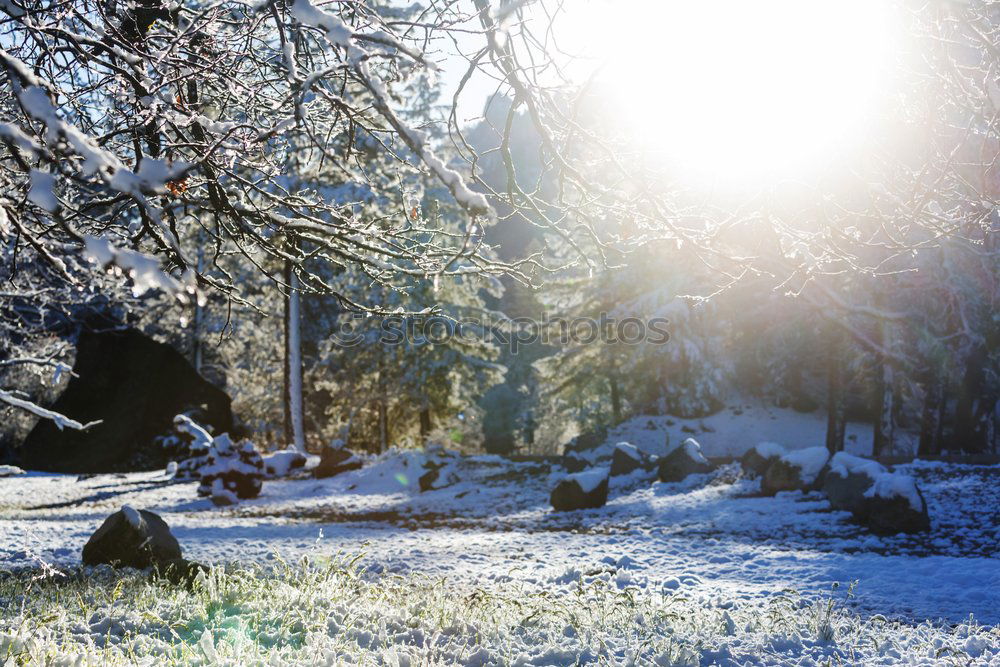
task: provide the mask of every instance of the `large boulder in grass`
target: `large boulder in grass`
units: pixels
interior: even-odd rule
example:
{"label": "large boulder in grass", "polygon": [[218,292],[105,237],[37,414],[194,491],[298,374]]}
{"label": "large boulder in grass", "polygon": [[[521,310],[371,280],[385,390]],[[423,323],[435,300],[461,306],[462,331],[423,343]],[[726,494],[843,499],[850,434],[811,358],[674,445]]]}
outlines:
{"label": "large boulder in grass", "polygon": [[865,494],[872,486],[876,477],[887,472],[884,466],[875,461],[851,455],[844,452],[838,452],[831,459],[823,477],[821,489],[833,509],[848,511],[860,516],[863,509]]}
{"label": "large boulder in grass", "polygon": [[345,447],[342,441],[336,440],[321,451],[320,463],[313,471],[314,477],[319,478],[332,477],[347,471],[361,468],[363,464],[362,460],[351,451]]}
{"label": "large boulder in grass", "polygon": [[170,459],[155,438],[171,429],[175,415],[195,410],[199,422],[212,428],[215,433],[233,432],[233,420],[230,397],[199,375],[183,356],[169,345],[158,342],[136,330],[95,333],[83,331],[78,338],[73,374],[64,391],[50,408],[82,423],[101,421],[87,430],[59,429],[53,420],[40,419],[18,450],[21,468],[66,473],[97,473],[163,469]]}
{"label": "large boulder in grass", "polygon": [[608,495],[609,468],[595,468],[582,472],[568,475],[559,481],[551,493],[550,500],[553,509],[557,511],[569,511],[602,507],[606,504]]}
{"label": "large boulder in grass", "polygon": [[822,474],[829,459],[829,451],[824,447],[813,447],[790,452],[775,460],[767,469],[761,483],[761,491],[766,495],[774,495],[779,492],[796,490],[805,491],[815,490],[821,483]]}
{"label": "large boulder in grass", "polygon": [[126,505],[119,511],[109,516],[93,534],[83,548],[82,560],[85,565],[109,564],[140,569],[181,558],[181,549],[166,523],[157,514],[144,510],[138,510]]}
{"label": "large boulder in grass", "polygon": [[198,495],[209,496],[216,505],[222,506],[235,504],[240,499],[256,498],[261,490],[264,477],[264,465],[263,458],[248,439],[234,445],[228,435],[222,434],[214,440],[212,448],[207,456],[208,462],[200,469],[201,481],[198,490]]}
{"label": "large boulder in grass", "polygon": [[771,442],[763,442],[758,444],[746,452],[741,460],[741,468],[746,476],[754,478],[762,478],[772,463],[787,453],[787,450],[779,444]]}
{"label": "large boulder in grass", "polygon": [[891,535],[899,533],[914,533],[928,531],[931,527],[926,501],[912,477],[897,473],[884,473],[876,476],[871,486],[864,494],[860,508],[856,514],[872,532],[881,535]]}
{"label": "large boulder in grass", "polygon": [[658,466],[658,477],[661,482],[678,482],[693,474],[704,474],[713,471],[713,465],[703,456],[699,443],[692,438],[688,438],[676,446],[664,456],[659,459]]}

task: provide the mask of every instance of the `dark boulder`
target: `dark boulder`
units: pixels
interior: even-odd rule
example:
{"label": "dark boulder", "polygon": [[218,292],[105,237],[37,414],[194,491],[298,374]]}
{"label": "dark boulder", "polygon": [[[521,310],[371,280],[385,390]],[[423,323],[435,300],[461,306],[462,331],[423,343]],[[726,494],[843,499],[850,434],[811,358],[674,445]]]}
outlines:
{"label": "dark boulder", "polygon": [[84,431],[57,428],[51,420],[40,420],[29,434],[19,450],[20,465],[28,469],[69,473],[91,473],[162,469],[168,461],[166,453],[154,439],[171,429],[175,415],[198,409],[201,423],[209,425],[216,433],[229,432],[233,427],[230,397],[200,376],[181,354],[168,345],[156,341],[136,330],[130,330],[101,333],[82,332],[78,339],[72,379],[51,409],[83,423],[101,420],[98,424]]}
{"label": "dark boulder", "polygon": [[688,438],[658,461],[658,477],[661,482],[678,482],[693,474],[703,474],[711,472],[713,468],[712,464],[702,454],[700,446],[693,438]]}
{"label": "dark boulder", "polygon": [[852,512],[860,518],[864,507],[864,495],[872,486],[876,477],[886,472],[885,468],[876,461],[850,455],[843,452],[839,452],[833,456],[823,477],[821,489],[833,509]]}
{"label": "dark boulder", "polygon": [[612,454],[610,473],[611,476],[617,476],[628,475],[639,469],[649,469],[651,466],[650,457],[630,443],[621,442],[616,444]]}
{"label": "dark boulder", "polygon": [[813,447],[793,451],[772,462],[768,468],[761,482],[761,492],[766,495],[774,495],[779,492],[788,491],[808,491],[815,490],[821,487],[823,479],[823,474],[829,459],[829,451],[824,447]]}
{"label": "dark boulder", "polygon": [[82,560],[85,565],[105,564],[142,569],[155,564],[181,558],[181,549],[166,523],[155,513],[124,506],[121,510],[109,516],[93,534],[83,548]]}
{"label": "dark boulder", "polygon": [[591,465],[587,460],[574,454],[563,455],[561,460],[561,464],[568,472],[572,473],[581,472]]}
{"label": "dark boulder", "polygon": [[609,473],[608,468],[597,468],[583,472],[569,475],[558,482],[550,495],[550,502],[555,511],[569,511],[583,509],[599,508],[606,504],[608,495]]}
{"label": "dark boulder", "polygon": [[891,535],[899,533],[916,533],[930,530],[930,522],[926,500],[913,479],[905,474],[885,473],[876,477],[872,486],[864,495],[861,506],[856,514],[863,523],[874,533],[880,535]]}
{"label": "dark boulder", "polygon": [[198,490],[198,495],[209,496],[216,505],[222,506],[235,504],[240,499],[247,499],[257,497],[261,491],[264,475],[264,465],[262,457],[248,439],[234,445],[226,433],[214,439],[206,465],[200,468],[201,480]]}
{"label": "dark boulder", "polygon": [[334,476],[346,471],[362,468],[363,461],[338,441],[323,448],[321,453],[320,464],[312,471],[315,478],[325,478]]}
{"label": "dark boulder", "polygon": [[763,477],[770,465],[786,453],[786,451],[782,446],[775,443],[763,442],[753,447],[745,453],[741,460],[741,467],[745,475],[752,478],[759,478]]}

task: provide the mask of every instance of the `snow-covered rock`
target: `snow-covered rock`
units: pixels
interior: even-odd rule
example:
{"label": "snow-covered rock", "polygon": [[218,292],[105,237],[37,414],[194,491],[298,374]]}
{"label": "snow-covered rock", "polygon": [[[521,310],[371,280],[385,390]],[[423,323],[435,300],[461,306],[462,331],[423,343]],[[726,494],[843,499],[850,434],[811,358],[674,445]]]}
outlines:
{"label": "snow-covered rock", "polygon": [[865,492],[859,513],[861,518],[872,532],[881,535],[922,532],[930,529],[930,521],[926,502],[913,477],[899,473],[883,473],[876,476],[870,488]]}
{"label": "snow-covered rock", "polygon": [[680,481],[692,474],[704,474],[713,471],[713,466],[702,453],[699,443],[694,438],[687,438],[681,443],[676,445],[663,457],[658,462],[658,475],[661,482],[675,482]]}
{"label": "snow-covered rock", "polygon": [[199,475],[199,468],[207,463],[207,457],[213,442],[213,438],[206,429],[185,414],[179,414],[174,417],[172,433],[157,438],[158,442],[172,462],[177,464],[173,477],[179,479],[196,479]]}
{"label": "snow-covered rock", "polygon": [[619,442],[615,446],[612,456],[610,472],[611,476],[620,476],[630,474],[636,470],[643,468],[647,468],[650,464],[650,460],[648,456],[639,450],[632,444],[625,442]]}
{"label": "snow-covered rock", "polygon": [[287,476],[294,470],[302,469],[306,464],[308,459],[306,455],[294,449],[290,448],[269,453],[263,456],[265,471],[268,478],[278,478]]}
{"label": "snow-covered rock", "polygon": [[787,450],[779,444],[771,442],[761,442],[747,451],[741,459],[741,467],[745,475],[752,477],[763,477],[767,470],[773,462],[786,454]]}
{"label": "snow-covered rock", "polygon": [[821,480],[821,475],[830,457],[828,450],[824,447],[811,447],[790,452],[773,461],[767,470],[761,483],[761,491],[766,495],[774,495],[779,492],[786,491],[800,490],[805,491],[814,489]]}
{"label": "snow-covered rock", "polygon": [[849,511],[857,515],[861,512],[865,494],[872,486],[876,477],[887,472],[885,468],[876,461],[855,456],[839,451],[832,457],[822,482],[822,490],[833,509]]}
{"label": "snow-covered rock", "polygon": [[350,450],[346,448],[342,440],[334,440],[331,444],[325,447],[322,451],[319,465],[312,471],[315,478],[325,478],[334,476],[346,471],[361,468],[363,464],[362,460]]}
{"label": "snow-covered rock", "polygon": [[590,464],[590,462],[574,453],[570,453],[562,456],[562,465],[565,470],[571,473],[575,473],[585,471]]}
{"label": "snow-covered rock", "polygon": [[[250,440],[244,440],[234,445],[228,435],[224,434],[216,438],[208,455],[208,462],[200,469],[201,481],[198,490],[199,495],[211,496],[216,504],[231,504],[237,499],[253,498],[260,494],[264,473],[264,461]],[[216,503],[217,496],[221,502]]]}
{"label": "snow-covered rock", "polygon": [[181,549],[168,526],[159,515],[145,510],[137,510],[125,504],[122,509],[109,516],[93,534],[83,548],[82,557],[83,563],[87,565],[109,564],[142,569],[154,564],[181,558]]}
{"label": "snow-covered rock", "polygon": [[610,473],[609,468],[594,468],[589,470],[568,475],[559,481],[550,496],[550,502],[555,511],[566,511],[602,507],[607,503],[609,477]]}
{"label": "snow-covered rock", "polygon": [[10,465],[0,465],[0,478],[5,477],[11,477],[25,474],[24,470],[16,466]]}

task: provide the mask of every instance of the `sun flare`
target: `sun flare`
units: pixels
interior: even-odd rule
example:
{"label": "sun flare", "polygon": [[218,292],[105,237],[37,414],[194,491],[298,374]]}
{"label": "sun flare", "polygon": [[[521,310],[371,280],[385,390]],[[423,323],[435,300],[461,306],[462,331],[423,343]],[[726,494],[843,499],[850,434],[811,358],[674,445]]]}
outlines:
{"label": "sun flare", "polygon": [[[646,154],[688,178],[716,183],[754,183],[795,176],[815,168],[862,143],[888,87],[887,72],[894,45],[894,30],[887,4],[870,0],[844,0],[834,3],[809,0],[771,0],[751,3],[726,0],[716,3],[634,0],[626,4],[596,3],[570,11],[569,19],[580,47],[599,59],[592,87],[602,97],[601,105]],[[627,17],[627,23],[615,26],[614,17]]]}

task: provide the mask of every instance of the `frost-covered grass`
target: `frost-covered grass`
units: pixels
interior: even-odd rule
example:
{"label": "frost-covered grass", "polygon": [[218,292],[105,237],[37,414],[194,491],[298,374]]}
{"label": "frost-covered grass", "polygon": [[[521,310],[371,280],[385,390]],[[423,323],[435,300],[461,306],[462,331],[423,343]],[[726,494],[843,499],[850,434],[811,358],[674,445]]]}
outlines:
{"label": "frost-covered grass", "polygon": [[827,601],[806,600],[789,591],[755,603],[705,599],[620,588],[600,578],[579,577],[568,586],[539,591],[523,589],[513,583],[478,587],[416,576],[375,575],[360,568],[355,557],[312,558],[295,563],[278,562],[268,566],[216,568],[187,588],[136,571],[101,568],[56,576],[33,572],[0,576],[0,664],[345,664],[704,664],[708,663],[797,664],[981,664],[1000,659],[1000,632],[971,622],[948,627],[926,623],[914,625],[851,613],[840,604],[846,592],[836,590]]}

